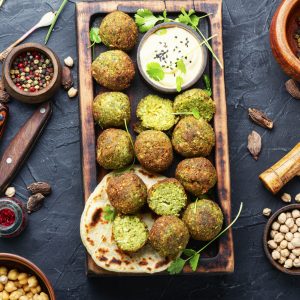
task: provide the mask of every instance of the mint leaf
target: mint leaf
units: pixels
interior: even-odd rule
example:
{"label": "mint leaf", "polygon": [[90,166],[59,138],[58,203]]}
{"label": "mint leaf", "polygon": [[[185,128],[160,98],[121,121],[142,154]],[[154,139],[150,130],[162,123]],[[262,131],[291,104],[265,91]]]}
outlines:
{"label": "mint leaf", "polygon": [[176,63],[177,69],[179,70],[184,74],[186,74],[186,66],[183,60],[181,59],[179,59]]}
{"label": "mint leaf", "polygon": [[184,255],[189,256],[187,257],[194,256],[196,253],[196,251],[192,249],[184,249],[183,252]]}
{"label": "mint leaf", "polygon": [[155,79],[153,80],[159,81],[163,79],[165,74],[163,69],[159,63],[155,62],[151,62],[147,64],[147,67],[146,71],[150,78]]}
{"label": "mint leaf", "polygon": [[200,119],[200,114],[198,110],[194,108],[191,110],[191,111],[193,115],[196,119]]}
{"label": "mint leaf", "polygon": [[178,274],[181,272],[184,266],[186,261],[181,258],[176,258],[178,259],[174,260],[168,268],[167,270],[171,275]]}
{"label": "mint leaf", "polygon": [[134,17],[135,17],[135,22],[137,25],[139,29],[139,31],[143,33],[148,31],[149,29],[153,28],[156,24],[157,23],[164,20],[164,17],[160,16],[157,17],[153,15],[153,13],[148,9],[138,9],[137,12]]}
{"label": "mint leaf", "polygon": [[106,205],[103,210],[104,214],[103,216],[105,220],[111,222],[115,219],[116,213],[114,209],[109,205]]}
{"label": "mint leaf", "polygon": [[196,271],[197,269],[200,257],[200,255],[201,254],[197,253],[189,260],[189,263],[193,271]]}
{"label": "mint leaf", "polygon": [[99,35],[99,28],[97,27],[92,27],[90,30],[89,37],[90,35],[90,40],[93,44],[93,45],[97,43],[97,44],[101,43],[101,39]]}
{"label": "mint leaf", "polygon": [[177,92],[180,92],[182,88],[182,85],[184,82],[183,78],[181,76],[177,76],[176,79],[176,88]]}

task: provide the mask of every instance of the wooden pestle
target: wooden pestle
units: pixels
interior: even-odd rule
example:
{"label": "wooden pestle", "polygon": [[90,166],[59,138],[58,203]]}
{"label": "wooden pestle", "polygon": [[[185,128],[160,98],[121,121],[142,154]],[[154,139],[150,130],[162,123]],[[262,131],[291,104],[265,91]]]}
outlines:
{"label": "wooden pestle", "polygon": [[297,175],[300,175],[300,142],[294,148],[281,159],[271,167],[258,176],[268,190],[275,194],[288,182]]}

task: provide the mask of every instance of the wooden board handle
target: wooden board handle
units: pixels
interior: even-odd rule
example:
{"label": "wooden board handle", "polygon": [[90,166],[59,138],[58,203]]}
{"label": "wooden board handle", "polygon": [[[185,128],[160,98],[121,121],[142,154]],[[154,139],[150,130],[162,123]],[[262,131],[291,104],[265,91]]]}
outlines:
{"label": "wooden board handle", "polygon": [[8,106],[2,103],[0,103],[0,140],[3,135],[4,131],[8,118],[9,114],[9,110]]}
{"label": "wooden board handle", "polygon": [[46,124],[52,112],[52,108],[49,102],[38,107],[36,111],[33,114],[26,122],[18,132],[8,146],[3,155],[0,162],[0,193],[4,192],[7,187],[16,174],[18,170],[19,170],[32,149],[34,144],[37,140]]}
{"label": "wooden board handle", "polygon": [[288,182],[297,175],[300,175],[300,143],[298,143],[291,151],[275,164],[259,176],[260,179],[266,187],[268,189],[274,194],[275,194]]}

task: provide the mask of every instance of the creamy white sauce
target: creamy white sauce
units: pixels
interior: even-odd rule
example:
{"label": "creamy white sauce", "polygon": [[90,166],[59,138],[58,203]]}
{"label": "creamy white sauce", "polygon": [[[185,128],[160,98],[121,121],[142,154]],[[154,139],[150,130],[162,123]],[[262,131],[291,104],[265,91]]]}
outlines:
{"label": "creamy white sauce", "polygon": [[[144,72],[153,83],[158,86],[170,89],[176,89],[176,77],[179,76],[183,79],[182,89],[197,77],[198,73],[204,70],[206,63],[206,53],[203,45],[200,46],[200,41],[194,37],[191,33],[184,29],[179,27],[171,27],[157,30],[147,38],[141,47],[140,51],[141,65]],[[159,81],[156,81],[147,74],[147,65],[152,62],[159,63],[163,69],[165,74],[163,79]],[[176,66],[176,62],[181,59],[182,59],[186,67],[186,74],[182,73]]]}

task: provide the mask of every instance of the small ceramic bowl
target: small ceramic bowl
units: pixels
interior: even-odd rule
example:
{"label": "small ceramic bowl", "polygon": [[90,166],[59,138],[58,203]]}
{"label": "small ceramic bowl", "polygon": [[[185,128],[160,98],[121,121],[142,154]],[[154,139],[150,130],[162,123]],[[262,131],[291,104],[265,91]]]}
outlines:
{"label": "small ceramic bowl", "polygon": [[285,0],[287,1],[282,1],[276,11],[271,23],[270,32],[270,41],[272,50],[275,58],[285,73],[292,78],[300,82],[300,59],[296,56],[297,52],[297,43],[294,37],[295,31],[298,26],[296,21],[298,17],[300,17],[300,0]]}
{"label": "small ceramic bowl", "polygon": [[[34,104],[43,102],[51,98],[57,90],[61,84],[61,78],[62,68],[59,60],[55,53],[50,49],[43,45],[35,43],[27,43],[16,47],[10,52],[4,62],[2,71],[4,84],[7,91],[12,97],[22,102]],[[52,61],[54,70],[54,74],[48,86],[44,88],[39,91],[33,92],[26,92],[19,89],[12,80],[10,76],[10,72],[11,66],[17,56],[26,51],[35,51],[40,52],[46,55]]]}
{"label": "small ceramic bowl", "polygon": [[20,256],[12,254],[6,253],[0,253],[0,266],[5,266],[10,269],[16,268],[17,270],[32,274],[36,276],[38,280],[43,292],[44,292],[48,295],[50,300],[54,300],[56,299],[55,295],[54,290],[50,282],[42,271],[34,264],[28,260]]}
{"label": "small ceramic bowl", "polygon": [[275,212],[270,218],[265,226],[264,232],[263,239],[264,250],[267,257],[273,266],[282,272],[287,274],[294,275],[300,275],[300,268],[296,268],[294,267],[290,269],[284,268],[283,266],[273,259],[271,255],[272,249],[269,248],[267,242],[271,239],[270,235],[271,227],[273,223],[278,217],[282,212],[290,212],[295,209],[299,209],[300,211],[300,204],[292,204],[285,206]]}
{"label": "small ceramic bowl", "polygon": [[[163,23],[155,26],[146,33],[143,37],[138,47],[137,54],[137,63],[139,71],[142,76],[146,82],[150,85],[156,90],[160,92],[167,93],[175,93],[177,92],[176,88],[163,87],[155,83],[154,81],[150,80],[148,76],[144,71],[142,67],[140,52],[142,47],[144,43],[148,38],[151,35],[160,29],[167,28],[178,27],[183,29],[189,32],[193,36],[201,43],[202,41],[201,37],[197,33],[197,32],[187,25],[176,22],[170,22],[168,23]],[[205,69],[207,62],[207,50],[205,46],[203,46],[199,49],[202,51],[203,61],[204,62],[199,69],[193,80],[187,84],[182,87],[182,91],[186,90],[195,84],[199,80],[203,73]]]}

